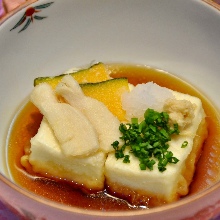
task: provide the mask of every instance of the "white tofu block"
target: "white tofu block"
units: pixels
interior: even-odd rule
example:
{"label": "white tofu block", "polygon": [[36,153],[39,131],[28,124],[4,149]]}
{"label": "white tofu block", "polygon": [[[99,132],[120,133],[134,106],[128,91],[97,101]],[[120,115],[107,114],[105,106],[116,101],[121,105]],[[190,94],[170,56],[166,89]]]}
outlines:
{"label": "white tofu block", "polygon": [[97,152],[88,156],[84,157],[80,157],[66,156],[64,155],[56,138],[46,119],[44,117],[37,134],[31,139],[31,152],[29,156],[29,161],[32,166],[34,172],[39,173],[43,175],[47,173],[52,176],[68,180],[83,186],[87,189],[95,190],[102,190],[104,186],[104,164],[106,159],[106,155],[102,152]]}
{"label": "white tofu block", "polygon": [[[139,165],[139,160],[134,155],[127,152],[130,156],[130,163],[123,163],[122,159],[116,159],[114,153],[109,154],[106,161],[105,166],[105,173],[107,184],[110,187],[116,184],[117,186],[127,188],[131,190],[135,191],[144,195],[156,196],[157,197],[162,198],[166,201],[172,201],[176,192],[178,183],[180,181],[181,175],[185,162],[191,151],[193,147],[193,141],[198,129],[201,122],[205,116],[202,106],[201,100],[195,97],[194,97],[176,92],[173,93],[176,99],[182,100],[185,99],[196,105],[194,111],[195,116],[192,121],[192,123],[184,130],[182,134],[175,136],[169,143],[169,151],[173,152],[174,156],[180,160],[177,164],[169,164],[166,166],[167,170],[163,172],[160,172],[157,167],[157,162],[154,166],[154,168],[152,171],[148,170],[140,170]],[[182,143],[187,140],[188,144],[187,147],[181,149]],[[112,190],[117,193],[117,187]]]}

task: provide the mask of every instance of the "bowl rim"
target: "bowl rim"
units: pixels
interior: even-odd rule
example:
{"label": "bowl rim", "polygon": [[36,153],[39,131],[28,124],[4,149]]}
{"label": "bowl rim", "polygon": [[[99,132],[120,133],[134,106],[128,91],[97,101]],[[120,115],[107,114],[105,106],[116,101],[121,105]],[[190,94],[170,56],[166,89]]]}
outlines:
{"label": "bowl rim", "polygon": [[[182,207],[189,203],[197,201],[204,197],[204,198],[209,195],[216,190],[220,188],[220,181],[205,189],[199,192],[181,199],[178,201],[158,207],[153,208],[149,209],[138,210],[120,211],[108,211],[90,210],[86,210],[86,213],[83,208],[71,207],[67,206],[67,205],[56,202],[50,200],[33,193],[33,192],[29,191],[13,182],[8,178],[4,174],[0,173],[0,181],[9,187],[13,190],[26,197],[46,206],[67,212],[86,215],[97,216],[106,216],[106,214],[113,217],[128,216],[136,216],[156,213],[174,209]],[[9,13],[0,20],[0,25],[4,23],[8,19],[21,10],[31,4],[39,0],[31,0],[16,8],[16,9]],[[207,3],[211,1],[205,0],[201,0],[209,6]]]}
{"label": "bowl rim", "polygon": [[27,2],[27,0],[23,3],[22,3],[11,11],[10,11],[6,14],[2,16],[4,17],[1,17],[0,21],[0,25],[2,24],[11,17],[24,8],[32,4],[37,1],[39,0],[28,0]]}

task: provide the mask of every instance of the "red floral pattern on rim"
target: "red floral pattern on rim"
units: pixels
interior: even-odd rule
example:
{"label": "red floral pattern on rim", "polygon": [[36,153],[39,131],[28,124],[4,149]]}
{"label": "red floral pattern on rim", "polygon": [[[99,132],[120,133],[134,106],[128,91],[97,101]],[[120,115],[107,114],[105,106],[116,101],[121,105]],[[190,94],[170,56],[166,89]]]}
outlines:
{"label": "red floral pattern on rim", "polygon": [[31,7],[27,8],[25,12],[21,18],[16,24],[10,31],[14,30],[15,29],[20,26],[26,21],[25,25],[23,27],[19,32],[19,33],[25,30],[29,26],[32,21],[33,24],[34,19],[38,20],[42,20],[48,17],[43,16],[35,15],[37,13],[41,11],[41,10],[38,9],[43,9],[48,7],[54,2],[49,2],[51,3],[48,3],[40,5],[33,7]]}

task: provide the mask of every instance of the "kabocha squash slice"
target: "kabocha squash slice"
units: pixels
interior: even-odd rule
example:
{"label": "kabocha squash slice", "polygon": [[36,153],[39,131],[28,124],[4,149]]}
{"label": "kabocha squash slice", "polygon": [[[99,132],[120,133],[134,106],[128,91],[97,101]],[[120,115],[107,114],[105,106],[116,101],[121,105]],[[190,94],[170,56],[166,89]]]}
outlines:
{"label": "kabocha squash slice", "polygon": [[85,95],[91,97],[100,101],[104,103],[108,108],[120,121],[124,121],[125,119],[125,112],[122,108],[121,97],[124,92],[128,92],[129,90],[128,79],[126,78],[114,78],[116,79],[112,79],[101,82],[96,83],[92,83],[80,84],[81,87]]}
{"label": "kabocha squash slice", "polygon": [[[121,100],[121,96],[125,91],[129,91],[128,81],[127,78],[119,78],[111,79],[108,73],[106,66],[102,63],[98,63],[87,69],[79,70],[78,72],[70,73],[70,74],[80,85],[85,95],[90,96],[88,97],[94,98],[104,103],[113,114],[121,121],[125,121],[125,112],[122,108]],[[39,77],[34,80],[34,86],[35,86],[41,83],[47,83],[51,85],[53,89],[54,89],[66,74],[61,75],[52,77]]]}
{"label": "kabocha squash slice", "polygon": [[[104,81],[110,79],[106,66],[102,63],[98,63],[91,66],[91,67],[87,69],[83,69],[69,74],[79,83],[92,83]],[[57,85],[66,74],[62,74],[57,76],[51,77],[39,77],[34,80],[34,86],[44,82],[48,83],[53,87],[51,88],[55,88]]]}

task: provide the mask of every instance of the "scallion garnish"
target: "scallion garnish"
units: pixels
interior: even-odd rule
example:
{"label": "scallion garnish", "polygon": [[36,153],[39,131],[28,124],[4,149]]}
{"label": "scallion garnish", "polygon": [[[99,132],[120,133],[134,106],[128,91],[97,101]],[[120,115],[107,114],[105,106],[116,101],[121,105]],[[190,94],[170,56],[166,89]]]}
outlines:
{"label": "scallion garnish", "polygon": [[[160,113],[152,109],[147,109],[145,112],[143,121],[139,123],[137,118],[132,118],[130,123],[125,124],[123,123],[120,124],[119,129],[123,135],[119,138],[123,141],[123,145],[119,147],[119,142],[115,141],[112,145],[115,150],[115,157],[118,159],[123,158],[123,163],[130,163],[129,155],[125,155],[124,151],[128,146],[129,152],[139,159],[139,165],[141,170],[147,170],[145,169],[153,170],[154,163],[158,162],[158,169],[160,172],[164,172],[168,163],[176,164],[179,160],[175,157],[174,157],[172,152],[168,150],[169,146],[168,143],[171,139],[171,136],[175,134],[178,135],[179,133],[178,124],[173,124],[172,127],[169,123],[169,117],[168,113],[164,112]],[[183,148],[187,146],[188,142],[184,141],[181,147]]]}
{"label": "scallion garnish", "polygon": [[187,141],[184,141],[181,147],[182,148],[183,148],[187,147],[188,143]]}

